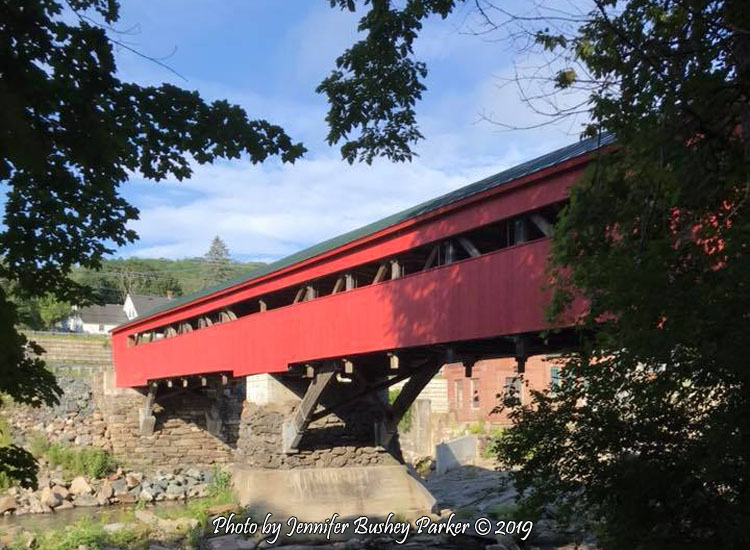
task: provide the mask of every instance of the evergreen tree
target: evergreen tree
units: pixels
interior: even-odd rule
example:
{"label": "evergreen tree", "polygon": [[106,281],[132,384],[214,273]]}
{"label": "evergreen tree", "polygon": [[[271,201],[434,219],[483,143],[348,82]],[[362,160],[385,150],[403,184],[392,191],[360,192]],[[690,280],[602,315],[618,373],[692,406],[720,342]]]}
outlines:
{"label": "evergreen tree", "polygon": [[212,241],[208,251],[204,256],[204,260],[202,281],[202,287],[205,288],[215,285],[229,278],[232,273],[231,262],[229,250],[226,244],[219,236],[215,236]]}

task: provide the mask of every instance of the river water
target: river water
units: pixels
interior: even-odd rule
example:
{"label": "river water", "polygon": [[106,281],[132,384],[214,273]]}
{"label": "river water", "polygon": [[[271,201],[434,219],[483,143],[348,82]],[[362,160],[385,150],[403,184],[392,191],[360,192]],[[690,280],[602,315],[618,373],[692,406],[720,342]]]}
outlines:
{"label": "river water", "polygon": [[[12,515],[8,516],[0,516],[0,535],[12,534],[21,531],[43,532],[60,530],[73,523],[84,520],[90,520],[96,522],[104,520],[109,523],[133,521],[132,513],[136,505],[112,505],[104,507],[78,507],[45,514],[27,514],[19,516]],[[156,505],[159,509],[180,508],[187,506],[184,502],[163,502]]]}

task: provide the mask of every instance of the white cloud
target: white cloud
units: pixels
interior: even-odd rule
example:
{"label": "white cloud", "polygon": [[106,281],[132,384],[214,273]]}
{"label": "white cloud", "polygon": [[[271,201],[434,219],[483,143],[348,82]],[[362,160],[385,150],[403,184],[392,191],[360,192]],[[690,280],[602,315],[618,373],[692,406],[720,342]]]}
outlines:
{"label": "white cloud", "polygon": [[[236,258],[270,261],[462,186],[575,140],[575,134],[552,126],[529,132],[505,132],[486,122],[478,122],[481,112],[520,126],[538,120],[521,101],[514,87],[498,89],[495,74],[510,74],[510,61],[507,56],[497,56],[493,45],[477,45],[477,38],[458,35],[454,22],[431,23],[421,42],[419,54],[436,68],[425,101],[418,106],[420,124],[427,139],[416,147],[420,155],[412,164],[394,164],[380,159],[371,165],[350,166],[340,160],[338,149],[324,146],[326,104],[314,92],[314,85],[333,65],[333,59],[352,40],[354,23],[352,16],[328,9],[314,11],[303,21],[291,27],[277,56],[288,61],[290,93],[270,96],[258,93],[249,82],[239,87],[191,75],[189,87],[198,89],[207,98],[226,98],[245,107],[250,114],[282,125],[295,139],[303,140],[311,153],[293,166],[272,161],[256,167],[243,160],[196,167],[190,181],[155,184],[136,180],[122,190],[141,210],[140,219],[132,225],[141,241],[119,251],[122,256],[181,258],[205,254],[213,235],[221,235]],[[129,77],[144,82],[160,82],[164,73],[150,65],[138,67],[131,58],[125,65]],[[444,79],[460,63],[471,64],[455,82]],[[299,91],[310,87],[308,95]]]}

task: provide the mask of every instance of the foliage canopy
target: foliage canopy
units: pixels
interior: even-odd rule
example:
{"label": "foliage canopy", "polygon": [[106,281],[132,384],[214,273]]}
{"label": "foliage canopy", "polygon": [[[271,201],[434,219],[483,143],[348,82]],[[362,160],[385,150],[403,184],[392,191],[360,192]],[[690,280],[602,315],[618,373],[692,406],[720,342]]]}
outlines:
{"label": "foliage canopy", "polygon": [[[0,102],[4,106],[0,131],[0,180],[8,187],[0,243],[0,276],[20,299],[50,295],[63,302],[81,303],[94,297],[91,289],[71,281],[68,276],[73,266],[98,269],[103,256],[137,237],[127,225],[139,212],[119,195],[118,189],[133,171],[155,181],[171,176],[180,180],[191,175],[191,161],[205,164],[219,158],[248,158],[253,164],[274,156],[291,163],[305,153],[302,145],[293,141],[281,128],[266,121],[250,119],[243,109],[226,101],[205,102],[199,94],[172,85],[142,86],[117,79],[112,39],[107,33],[120,17],[118,0],[1,0],[0,5]],[[0,390],[20,401],[35,404],[55,402],[59,389],[41,361],[26,358],[24,351],[29,342],[14,329],[18,321],[16,308],[5,288],[0,290]],[[0,449],[0,468],[30,484],[35,463],[24,450],[11,446]]]}

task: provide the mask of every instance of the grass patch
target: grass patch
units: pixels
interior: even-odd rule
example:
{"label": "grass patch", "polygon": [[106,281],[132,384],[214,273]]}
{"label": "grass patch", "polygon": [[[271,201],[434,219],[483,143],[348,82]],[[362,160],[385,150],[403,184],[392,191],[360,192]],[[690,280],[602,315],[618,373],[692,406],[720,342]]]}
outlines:
{"label": "grass patch", "polygon": [[114,471],[116,467],[116,463],[112,455],[101,449],[89,447],[82,447],[78,448],[58,443],[50,444],[43,435],[38,433],[30,438],[29,450],[36,457],[45,457],[49,463],[51,470],[61,466],[65,473],[72,475],[82,475],[97,478],[102,477]]}
{"label": "grass patch", "polygon": [[468,426],[468,433],[472,435],[479,435],[485,433],[485,426],[483,421],[479,421],[473,423]]}
{"label": "grass patch", "polygon": [[[91,550],[99,550],[105,547],[111,547],[133,549],[148,549],[150,537],[148,527],[143,525],[135,524],[126,528],[110,533],[104,530],[105,521],[96,522],[89,519],[85,519],[67,526],[62,530],[53,531],[37,535],[35,549],[40,550],[76,550],[82,545]],[[10,548],[27,549],[28,545],[27,541],[22,537]]]}

